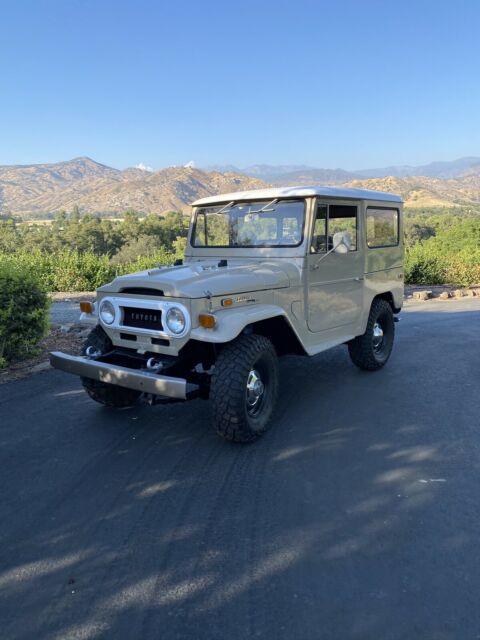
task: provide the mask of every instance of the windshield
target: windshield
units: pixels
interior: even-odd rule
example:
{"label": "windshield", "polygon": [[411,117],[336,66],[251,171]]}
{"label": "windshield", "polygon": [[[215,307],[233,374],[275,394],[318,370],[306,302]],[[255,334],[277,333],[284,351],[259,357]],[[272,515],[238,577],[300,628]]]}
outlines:
{"label": "windshield", "polygon": [[196,213],[192,237],[192,247],[260,247],[297,246],[301,244],[303,238],[304,212],[304,200],[242,202],[233,202],[223,205],[199,208]]}

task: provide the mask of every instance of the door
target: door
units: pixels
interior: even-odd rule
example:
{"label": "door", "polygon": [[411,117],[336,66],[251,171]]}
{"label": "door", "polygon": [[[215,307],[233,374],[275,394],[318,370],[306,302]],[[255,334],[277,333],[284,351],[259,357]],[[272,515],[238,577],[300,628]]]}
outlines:
{"label": "door", "polygon": [[[317,332],[358,323],[362,309],[363,297],[364,260],[359,230],[359,206],[348,203],[341,203],[336,201],[335,204],[317,202],[310,252],[307,258],[308,270],[307,323],[310,331]],[[333,247],[333,235],[340,231],[349,233],[352,248],[346,253],[328,253]]]}

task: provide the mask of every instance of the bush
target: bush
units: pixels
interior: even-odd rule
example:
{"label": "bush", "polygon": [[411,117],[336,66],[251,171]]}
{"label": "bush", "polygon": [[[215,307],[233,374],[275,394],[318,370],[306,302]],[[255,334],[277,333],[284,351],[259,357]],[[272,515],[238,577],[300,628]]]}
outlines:
{"label": "bush", "polygon": [[418,243],[412,248],[405,251],[405,281],[410,284],[432,285],[445,283],[446,273],[446,263],[437,255],[433,251],[429,251],[424,244]]}
{"label": "bush", "polygon": [[111,265],[107,256],[98,256],[89,252],[84,253],[65,251],[60,254],[53,257],[53,264],[50,265],[50,271],[48,279],[51,283],[51,291],[91,291],[96,289],[112,279],[115,275],[115,268]]}
{"label": "bush", "polygon": [[0,367],[15,358],[26,357],[35,353],[38,342],[46,334],[48,327],[49,302],[48,297],[38,278],[31,270],[12,265],[9,261],[0,260]]}

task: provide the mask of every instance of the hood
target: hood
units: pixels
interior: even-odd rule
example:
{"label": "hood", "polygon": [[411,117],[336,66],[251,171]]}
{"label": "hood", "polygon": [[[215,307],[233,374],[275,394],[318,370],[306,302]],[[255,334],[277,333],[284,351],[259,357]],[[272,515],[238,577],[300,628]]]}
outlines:
{"label": "hood", "polygon": [[229,260],[226,267],[218,267],[219,262],[218,258],[213,260],[190,262],[180,266],[157,268],[150,270],[118,277],[111,283],[103,287],[99,290],[111,293],[119,293],[126,289],[155,289],[162,295],[166,297],[177,297],[200,298],[205,297],[208,291],[212,296],[225,295],[264,290],[282,288],[290,286],[290,279],[286,271],[281,265],[280,261],[269,261],[240,263]]}

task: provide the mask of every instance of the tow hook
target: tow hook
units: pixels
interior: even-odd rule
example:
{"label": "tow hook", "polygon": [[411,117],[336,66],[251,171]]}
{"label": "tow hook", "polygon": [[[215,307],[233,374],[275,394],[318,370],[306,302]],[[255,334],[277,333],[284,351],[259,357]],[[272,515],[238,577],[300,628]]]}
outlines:
{"label": "tow hook", "polygon": [[88,346],[85,352],[86,356],[91,359],[95,359],[102,355],[100,350],[95,348],[93,345],[89,345],[91,346]]}
{"label": "tow hook", "polygon": [[153,372],[157,372],[164,368],[162,367],[164,366],[163,362],[155,358],[151,357],[147,360],[147,361],[146,365],[148,370],[152,371]]}

